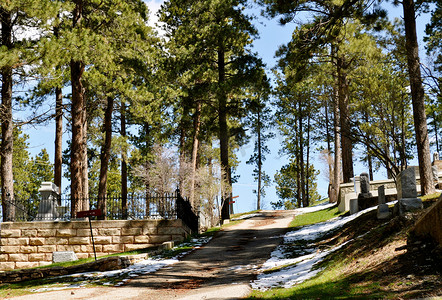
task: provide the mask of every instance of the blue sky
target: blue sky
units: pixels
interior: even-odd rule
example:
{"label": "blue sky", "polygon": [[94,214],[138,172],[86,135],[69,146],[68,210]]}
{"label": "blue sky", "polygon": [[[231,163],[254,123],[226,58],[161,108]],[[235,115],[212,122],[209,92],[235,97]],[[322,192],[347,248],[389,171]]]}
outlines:
{"label": "blue sky", "polygon": [[[256,51],[266,64],[270,75],[270,69],[275,65],[276,61],[274,55],[278,47],[289,42],[295,25],[291,24],[284,26],[279,26],[277,20],[271,20],[264,18],[259,15],[259,9],[253,9],[254,14],[258,16],[256,26],[259,32],[260,38],[255,40],[253,50]],[[243,212],[255,209],[256,205],[256,195],[251,191],[257,187],[252,177],[253,166],[248,165],[245,163],[249,158],[253,150],[253,139],[251,142],[238,151],[237,155],[241,162],[237,170],[236,174],[240,175],[238,183],[234,184],[233,193],[239,196],[236,200],[234,207],[235,212]],[[52,161],[54,150],[54,131],[55,125],[51,122],[47,127],[27,128],[25,130],[30,136],[30,151],[33,156],[43,148],[47,148]],[[287,163],[287,159],[278,154],[280,147],[281,137],[279,135],[268,144],[271,152],[267,157],[267,161],[264,164],[264,169],[269,176],[273,179],[274,173]],[[270,201],[278,201],[273,183],[267,191],[267,195],[264,200],[264,208],[270,209]],[[318,184],[319,192],[324,198],[327,193],[328,182],[324,175],[320,174]],[[425,26],[430,16],[421,16],[417,19],[419,39],[422,39]],[[390,4],[384,4],[388,9],[389,17],[402,17],[402,7],[394,7]],[[163,1],[154,0],[146,1],[152,13],[156,12]],[[317,155],[315,152],[313,156],[316,169],[321,171],[327,167],[317,159]],[[366,171],[362,165],[355,164],[355,173],[358,174]],[[386,176],[381,172],[375,176],[380,179]],[[152,22],[156,23],[156,17],[152,16]],[[69,135],[65,134],[64,138],[65,142]]]}

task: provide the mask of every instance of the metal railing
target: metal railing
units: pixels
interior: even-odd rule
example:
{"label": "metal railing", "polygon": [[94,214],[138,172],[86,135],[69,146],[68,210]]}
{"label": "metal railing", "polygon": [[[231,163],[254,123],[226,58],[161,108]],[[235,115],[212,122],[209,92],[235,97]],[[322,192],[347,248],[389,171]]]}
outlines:
{"label": "metal railing", "polygon": [[[198,215],[193,211],[189,201],[181,196],[178,189],[174,192],[170,193],[129,193],[124,197],[120,195],[106,197],[106,208],[104,213],[107,220],[122,220],[126,219],[130,220],[153,219],[181,219],[192,231],[198,231]],[[27,221],[69,221],[76,217],[71,215],[71,208],[72,200],[68,197],[60,197],[55,200],[56,204],[50,201],[43,201],[40,199],[14,199],[5,201],[13,211],[11,220],[3,220],[6,221],[20,222]],[[90,210],[98,208],[98,198],[92,198],[90,199],[80,199],[76,201],[88,202]],[[0,217],[3,218],[2,208],[0,205]],[[39,215],[39,211],[52,212]]]}

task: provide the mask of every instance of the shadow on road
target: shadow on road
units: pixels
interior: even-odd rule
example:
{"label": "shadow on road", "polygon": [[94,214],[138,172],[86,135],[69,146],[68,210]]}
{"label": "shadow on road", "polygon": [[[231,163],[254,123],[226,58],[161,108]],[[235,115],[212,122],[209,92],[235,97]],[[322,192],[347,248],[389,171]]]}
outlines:
{"label": "shadow on road", "polygon": [[164,290],[186,292],[183,290],[190,290],[228,285],[248,284],[255,278],[257,269],[269,258],[272,251],[282,240],[282,236],[286,231],[289,223],[293,217],[293,213],[285,212],[265,212],[258,216],[244,221],[240,224],[227,228],[217,233],[208,244],[184,257],[180,262],[170,267],[159,270],[155,273],[149,274],[130,280],[124,287],[131,288],[146,288],[156,290]]}

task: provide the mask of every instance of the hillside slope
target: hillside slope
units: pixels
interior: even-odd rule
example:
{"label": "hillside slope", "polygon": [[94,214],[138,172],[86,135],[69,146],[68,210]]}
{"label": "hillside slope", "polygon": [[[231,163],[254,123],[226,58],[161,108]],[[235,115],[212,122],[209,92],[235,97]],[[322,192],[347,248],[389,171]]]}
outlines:
{"label": "hillside slope", "polygon": [[[388,221],[376,220],[376,211],[371,211],[360,216],[356,219],[349,222],[339,229],[327,232],[314,242],[300,241],[296,243],[298,252],[300,243],[309,248],[315,247],[320,250],[327,249],[341,245],[342,247],[330,254],[321,262],[315,265],[314,269],[322,270],[313,278],[290,288],[276,288],[263,292],[255,291],[250,298],[257,299],[273,299],[286,298],[290,299],[363,298],[389,298],[394,299],[431,297],[442,296],[442,259],[441,250],[431,240],[408,240],[409,234],[416,221],[425,211],[409,214],[404,217],[395,217]],[[428,207],[432,202],[425,202]]]}

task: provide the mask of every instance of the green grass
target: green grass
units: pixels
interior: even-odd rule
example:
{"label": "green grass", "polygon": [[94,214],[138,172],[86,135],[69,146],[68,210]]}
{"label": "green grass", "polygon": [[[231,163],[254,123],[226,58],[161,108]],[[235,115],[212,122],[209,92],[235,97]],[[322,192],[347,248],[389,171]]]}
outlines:
{"label": "green grass", "polygon": [[345,214],[345,212],[343,213],[339,212],[339,210],[337,206],[318,211],[295,216],[294,220],[288,225],[292,228],[313,224],[326,221],[339,216]]}
{"label": "green grass", "polygon": [[[383,291],[379,284],[374,281],[366,280],[361,284],[353,285],[355,275],[343,275],[346,265],[350,262],[349,258],[340,255],[336,253],[330,258],[322,262],[319,267],[324,270],[311,279],[290,288],[277,288],[262,292],[258,291],[253,291],[249,299],[359,299],[366,299],[387,298],[391,296],[389,293]],[[326,221],[344,214],[338,211],[338,207],[333,207],[319,211],[303,214],[298,216],[291,222],[290,227],[294,228]]]}
{"label": "green grass", "polygon": [[430,201],[430,202],[437,201],[439,197],[442,194],[440,193],[435,193],[427,195],[418,197],[421,198],[423,202]]}
{"label": "green grass", "polygon": [[249,299],[379,299],[388,298],[389,294],[381,290],[378,282],[367,280],[362,284],[357,286],[351,283],[355,280],[353,275],[347,276],[342,276],[342,270],[347,262],[343,261],[335,261],[328,263],[326,269],[313,278],[300,284],[298,284],[290,288],[278,288],[263,292],[253,291]]}
{"label": "green grass", "polygon": [[[39,269],[57,267],[62,267],[66,268],[67,267],[80,265],[88,263],[93,261],[95,260],[94,256],[89,258],[79,259],[75,261],[63,262],[57,263],[53,263],[49,265],[36,267],[30,269]],[[158,247],[154,247],[150,248],[147,248],[120,253],[116,253],[97,257],[97,260],[104,258],[118,256],[125,256],[134,255],[152,252],[158,249],[156,248]],[[22,269],[14,269],[16,270],[11,270],[14,271],[19,271]]]}
{"label": "green grass", "polygon": [[329,198],[324,198],[318,201],[316,201],[312,204],[310,205],[314,205],[314,206],[326,203],[329,203]]}
{"label": "green grass", "polygon": [[184,244],[181,246],[176,246],[172,249],[163,251],[161,254],[161,257],[166,258],[171,258],[176,256],[184,252],[185,252],[189,251],[193,249],[193,246],[188,244]]}

